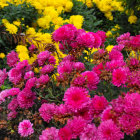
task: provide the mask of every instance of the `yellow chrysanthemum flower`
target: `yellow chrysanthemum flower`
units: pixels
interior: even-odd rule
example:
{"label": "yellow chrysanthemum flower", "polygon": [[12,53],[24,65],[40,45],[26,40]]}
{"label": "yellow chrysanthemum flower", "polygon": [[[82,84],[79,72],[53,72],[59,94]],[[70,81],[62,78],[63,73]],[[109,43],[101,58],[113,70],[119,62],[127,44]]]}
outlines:
{"label": "yellow chrysanthemum flower", "polygon": [[8,23],[5,24],[6,30],[7,31],[11,34],[16,34],[18,30],[18,29],[15,25]]}
{"label": "yellow chrysanthemum flower", "polygon": [[130,17],[129,15],[128,22],[131,24],[133,24],[137,22],[137,17],[135,15],[131,15]]}
{"label": "yellow chrysanthemum flower", "polygon": [[114,46],[112,45],[108,45],[106,48],[107,51],[110,52],[111,52],[111,51]]}
{"label": "yellow chrysanthemum flower", "polygon": [[1,59],[5,58],[5,54],[4,53],[0,53],[0,58],[3,58]]}

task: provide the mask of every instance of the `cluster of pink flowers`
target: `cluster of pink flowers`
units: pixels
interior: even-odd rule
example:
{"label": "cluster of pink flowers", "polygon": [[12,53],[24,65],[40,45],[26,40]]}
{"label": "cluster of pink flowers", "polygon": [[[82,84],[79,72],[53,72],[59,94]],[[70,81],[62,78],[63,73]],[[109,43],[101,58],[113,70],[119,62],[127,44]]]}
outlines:
{"label": "cluster of pink flowers", "polygon": [[54,32],[52,38],[53,36],[54,41],[59,42],[60,42],[60,45],[59,46],[61,50],[66,50],[64,49],[68,50],[75,49],[79,47],[96,48],[97,48],[104,45],[105,40],[106,42],[106,37],[105,32],[101,31],[95,32],[97,33],[90,32],[86,33],[86,31],[82,29],[78,29],[72,25],[70,24],[66,24],[68,25],[65,25],[61,27]]}
{"label": "cluster of pink flowers", "polygon": [[6,69],[2,69],[4,70],[0,70],[0,88],[4,83],[4,82],[7,77]]}
{"label": "cluster of pink flowers", "polygon": [[129,32],[128,32],[126,33],[125,33],[117,38],[117,43],[126,46],[124,47],[128,47],[129,49],[136,50],[134,51],[140,50],[140,35],[132,36],[131,37]]}

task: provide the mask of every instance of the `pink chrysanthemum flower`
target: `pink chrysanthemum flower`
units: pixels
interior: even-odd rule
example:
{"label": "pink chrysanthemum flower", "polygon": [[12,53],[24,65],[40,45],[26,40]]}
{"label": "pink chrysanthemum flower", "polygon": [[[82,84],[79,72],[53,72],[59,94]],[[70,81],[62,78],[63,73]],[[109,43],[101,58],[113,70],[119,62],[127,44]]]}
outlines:
{"label": "pink chrysanthemum flower", "polygon": [[16,65],[19,60],[18,55],[15,51],[11,51],[7,56],[7,63],[9,67],[13,67],[16,66]]}
{"label": "pink chrysanthemum flower", "polygon": [[86,85],[86,81],[85,77],[84,77],[80,75],[80,76],[77,77],[72,81],[71,86],[75,87],[73,86],[77,87],[75,86],[80,87],[84,87],[82,86]]}
{"label": "pink chrysanthemum flower", "polygon": [[94,48],[99,48],[100,47],[102,43],[102,39],[101,38],[97,33],[89,32],[90,33],[93,35],[95,39],[94,44]]}
{"label": "pink chrysanthemum flower", "polygon": [[19,112],[17,112],[14,110],[12,110],[7,116],[8,121],[9,120],[13,120],[12,119],[16,118],[16,117],[18,113]]}
{"label": "pink chrysanthemum flower", "polygon": [[93,90],[97,89],[97,85],[99,82],[99,78],[97,74],[93,71],[86,71],[80,74],[85,77],[87,81],[87,87],[90,89],[88,90]]}
{"label": "pink chrysanthemum flower", "polygon": [[140,50],[140,35],[136,35],[136,36],[131,37],[130,44],[131,48],[136,51],[139,50]]}
{"label": "pink chrysanthemum flower", "polygon": [[91,34],[93,33],[80,33],[82,34],[78,35],[77,39],[76,39],[78,43],[80,46],[84,46],[89,48],[93,48],[94,47],[95,39],[95,37]]}
{"label": "pink chrysanthemum flower", "polygon": [[97,133],[96,135],[97,131],[96,126],[93,124],[89,124],[84,128],[84,132],[80,135],[80,140],[96,140],[96,137]]}
{"label": "pink chrysanthemum flower", "polygon": [[124,99],[125,104],[124,109],[124,110],[126,113],[135,114],[140,114],[140,94],[138,93],[133,93],[129,94],[126,94],[125,98]]}
{"label": "pink chrysanthemum flower", "polygon": [[35,85],[37,78],[35,77],[32,78],[27,80],[25,87],[25,88],[30,89],[35,86]]}
{"label": "pink chrysanthemum flower", "polygon": [[18,129],[18,133],[23,137],[26,137],[34,133],[34,131],[32,127],[34,125],[29,121],[31,120],[23,120],[23,121],[19,123]]}
{"label": "pink chrysanthemum flower", "polygon": [[48,128],[42,131],[42,135],[39,136],[39,140],[59,140],[58,134],[59,130],[54,127],[50,127],[52,128]]}
{"label": "pink chrysanthemum flower", "polygon": [[51,53],[50,52],[46,50],[47,51],[43,51],[39,53],[37,57],[39,59],[37,59],[39,66],[45,65],[43,64],[47,61],[45,60],[48,60],[51,55],[50,56]]}
{"label": "pink chrysanthemum flower", "polygon": [[23,72],[30,71],[31,70],[31,66],[29,64],[27,60],[22,60],[24,61],[20,62],[16,65],[16,68],[22,71]]}
{"label": "pink chrysanthemum flower", "polygon": [[55,40],[57,42],[63,41],[72,40],[74,39],[77,33],[77,30],[75,26],[71,24],[66,24],[68,25],[63,25],[63,26],[56,30],[55,29],[55,33],[54,31],[52,36],[53,40]]}
{"label": "pink chrysanthemum flower", "polygon": [[113,110],[112,106],[108,106],[102,113],[101,116],[101,120],[104,121],[111,119],[115,122],[116,122],[117,116],[116,118],[116,114]]}
{"label": "pink chrysanthemum flower", "polygon": [[130,33],[128,32],[126,33],[125,33],[121,35],[117,38],[117,42],[118,44],[127,45],[129,43],[130,37]]}
{"label": "pink chrysanthemum flower", "polygon": [[104,68],[102,63],[99,64],[93,67],[92,71],[94,71],[99,77],[101,73],[101,72]]}
{"label": "pink chrysanthemum flower", "polygon": [[101,38],[102,42],[101,46],[103,46],[105,41],[106,41],[106,37],[107,37],[105,32],[103,31],[98,31],[96,32]]}
{"label": "pink chrysanthemum flower", "polygon": [[53,114],[58,115],[63,115],[69,113],[69,112],[66,105],[64,104],[60,104],[59,106],[55,106],[55,113]]}
{"label": "pink chrysanthemum flower", "polygon": [[1,86],[2,85],[3,85],[5,80],[7,77],[6,69],[2,69],[4,70],[0,70],[0,88]]}
{"label": "pink chrysanthemum flower", "polygon": [[112,71],[115,69],[117,69],[117,68],[125,66],[127,64],[122,60],[113,60],[108,62],[107,62],[105,66],[107,70]]}
{"label": "pink chrysanthemum flower", "polygon": [[16,68],[12,68],[9,72],[8,74],[9,78],[10,81],[16,85],[18,83],[19,83],[22,77],[22,75],[21,70],[20,70]]}
{"label": "pink chrysanthemum flower", "polygon": [[70,129],[71,128],[65,127],[61,128],[60,127],[58,135],[60,139],[61,140],[71,140],[72,136],[72,133]]}
{"label": "pink chrysanthemum flower", "polygon": [[122,51],[125,46],[121,44],[117,45],[116,45],[111,49],[113,50]]}
{"label": "pink chrysanthemum flower", "polygon": [[112,75],[112,82],[115,86],[120,87],[120,86],[125,84],[126,82],[129,71],[127,68],[125,68],[119,67],[118,69],[114,69]]}
{"label": "pink chrysanthemum flower", "polygon": [[19,88],[13,88],[9,89],[9,94],[10,96],[14,96],[19,94],[20,90]]}
{"label": "pink chrysanthemum flower", "polygon": [[123,55],[120,51],[114,50],[112,50],[109,54],[109,59],[112,60],[123,60]]}
{"label": "pink chrysanthemum flower", "polygon": [[100,114],[100,112],[101,114],[103,110],[108,106],[108,102],[104,96],[101,96],[95,95],[93,99],[92,97],[91,109],[93,112],[95,116]]}
{"label": "pink chrysanthemum flower", "polygon": [[136,116],[132,114],[124,114],[120,117],[119,117],[118,121],[120,126],[121,126],[121,129],[128,135],[133,135],[136,131],[140,129],[140,117],[138,116]]}
{"label": "pink chrysanthemum flower", "polygon": [[57,70],[59,74],[68,73],[70,74],[72,72],[73,68],[73,63],[75,62],[67,61],[63,61],[65,62],[61,62],[59,65]]}
{"label": "pink chrysanthemum flower", "polygon": [[49,123],[50,121],[53,117],[55,113],[55,104],[43,103],[45,104],[42,104],[39,110],[40,115],[43,119],[45,121]]}
{"label": "pink chrysanthemum flower", "polygon": [[80,62],[75,62],[73,65],[74,70],[79,71],[84,71],[85,69],[84,63]]}
{"label": "pink chrysanthemum flower", "polygon": [[38,88],[42,86],[43,85],[47,84],[48,83],[50,79],[48,75],[47,74],[45,75],[41,75],[36,81],[36,87]]}
{"label": "pink chrysanthemum flower", "polygon": [[32,71],[28,71],[30,72],[26,72],[24,76],[25,81],[26,80],[34,77],[34,72]]}
{"label": "pink chrysanthemum flower", "polygon": [[17,97],[18,103],[21,108],[26,108],[27,109],[33,106],[35,98],[36,98],[35,93],[31,91],[32,90],[25,88],[27,89],[24,89],[19,93]]}
{"label": "pink chrysanthemum flower", "polygon": [[83,133],[84,129],[82,128],[85,128],[87,124],[87,123],[83,118],[79,117],[74,117],[74,119],[72,120],[68,120],[66,127],[67,125],[68,129],[69,127],[72,133],[72,138],[75,139]]}
{"label": "pink chrysanthemum flower", "polygon": [[6,99],[9,95],[9,89],[7,89],[0,92],[0,104],[5,101],[5,97]]}
{"label": "pink chrysanthemum flower", "polygon": [[9,104],[8,105],[8,109],[13,111],[17,109],[18,107],[18,103],[17,98],[13,98]]}
{"label": "pink chrysanthemum flower", "polygon": [[32,44],[29,48],[29,49],[31,52],[35,50],[36,48],[36,46]]}
{"label": "pink chrysanthemum flower", "polygon": [[68,55],[64,57],[62,61],[62,62],[67,61],[75,61],[75,57],[71,55]]}
{"label": "pink chrysanthemum flower", "polygon": [[56,60],[54,56],[50,56],[48,60],[48,63],[54,65],[56,64]]}
{"label": "pink chrysanthemum flower", "polygon": [[51,73],[54,69],[54,66],[52,65],[45,65],[41,70],[41,74],[47,74]]}
{"label": "pink chrysanthemum flower", "polygon": [[72,88],[68,88],[65,93],[64,95],[64,99],[63,100],[68,108],[69,109],[74,112],[78,112],[77,111],[82,109],[88,106],[89,102],[90,102],[90,98],[88,96],[88,91],[86,89],[79,87],[70,87]]}
{"label": "pink chrysanthemum flower", "polygon": [[109,120],[101,122],[100,126],[98,128],[98,139],[101,140],[119,140],[124,138],[124,134],[125,133],[121,132],[120,128],[116,126],[114,122],[112,120]]}

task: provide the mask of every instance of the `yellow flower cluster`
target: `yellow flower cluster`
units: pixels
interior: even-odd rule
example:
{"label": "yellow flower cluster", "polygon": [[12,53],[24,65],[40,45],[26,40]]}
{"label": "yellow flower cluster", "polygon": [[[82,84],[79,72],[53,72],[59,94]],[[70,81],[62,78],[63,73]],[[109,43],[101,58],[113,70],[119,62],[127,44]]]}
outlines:
{"label": "yellow flower cluster", "polygon": [[19,56],[20,61],[27,60],[29,60],[29,56],[28,49],[25,47],[27,46],[19,45],[16,47],[16,51],[18,54],[18,58]]}
{"label": "yellow flower cluster", "polygon": [[6,29],[7,32],[8,30],[9,34],[16,34],[18,30],[18,28],[20,25],[21,24],[20,21],[13,21],[13,24],[9,23],[10,22],[6,19],[2,19],[2,23],[3,23]]}
{"label": "yellow flower cluster", "polygon": [[[114,37],[119,36],[119,33],[117,32],[120,28],[118,24],[116,24],[112,29],[106,32],[106,36],[109,37]],[[114,33],[115,31],[115,35]]]}
{"label": "yellow flower cluster", "polygon": [[5,54],[4,53],[0,53],[0,57],[1,59],[5,58]]}
{"label": "yellow flower cluster", "polygon": [[87,5],[88,8],[92,8],[93,6],[93,0],[78,0],[76,1],[80,1]]}
{"label": "yellow flower cluster", "polygon": [[99,9],[100,11],[104,13],[104,14],[109,20],[113,20],[112,10],[113,11],[120,11],[120,12],[124,11],[124,9],[122,5],[122,2],[120,2],[116,0],[93,0],[93,1]]}

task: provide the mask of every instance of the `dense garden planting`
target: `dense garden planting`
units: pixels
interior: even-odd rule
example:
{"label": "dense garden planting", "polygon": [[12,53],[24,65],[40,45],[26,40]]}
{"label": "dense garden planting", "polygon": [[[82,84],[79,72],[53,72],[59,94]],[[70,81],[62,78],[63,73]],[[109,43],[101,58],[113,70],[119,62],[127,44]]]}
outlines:
{"label": "dense garden planting", "polygon": [[17,140],[33,140],[88,140],[140,140],[140,13],[140,0],[46,0],[1,0],[0,3],[0,140],[12,139]]}

